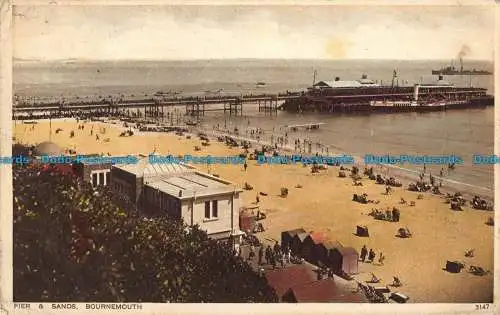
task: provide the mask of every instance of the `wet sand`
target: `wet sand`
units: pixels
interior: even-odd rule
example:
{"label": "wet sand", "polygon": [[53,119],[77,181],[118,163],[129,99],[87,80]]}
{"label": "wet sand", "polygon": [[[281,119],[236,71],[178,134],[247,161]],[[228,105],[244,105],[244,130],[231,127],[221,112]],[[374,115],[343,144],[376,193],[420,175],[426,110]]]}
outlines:
{"label": "wet sand", "polygon": [[[352,246],[358,250],[364,245],[375,250],[377,261],[381,251],[386,258],[383,266],[360,262],[360,272],[355,278],[361,281],[369,280],[373,271],[382,281],[381,285],[391,284],[393,276],[398,276],[404,286],[394,290],[410,296],[409,302],[491,302],[493,295],[493,274],[481,277],[470,274],[464,270],[458,274],[452,274],[443,270],[447,260],[458,260],[493,271],[493,228],[485,224],[488,217],[493,216],[493,212],[477,210],[467,207],[462,211],[452,211],[442,198],[424,192],[424,200],[417,200],[418,193],[406,191],[405,187],[395,188],[391,195],[384,195],[385,186],[376,184],[364,177],[362,181],[364,186],[353,186],[352,178],[338,178],[339,167],[332,167],[313,175],[310,168],[299,165],[257,165],[256,161],[248,161],[248,171],[237,165],[196,165],[202,171],[215,173],[241,187],[247,182],[253,186],[253,190],[243,192],[243,205],[251,206],[259,192],[266,192],[269,196],[260,196],[259,208],[266,212],[268,218],[263,221],[266,231],[257,235],[262,239],[279,239],[281,231],[302,227],[308,231],[324,232],[330,239],[339,241],[345,246]],[[51,140],[64,148],[74,149],[79,153],[109,153],[113,155],[137,154],[141,153],[146,155],[156,150],[156,154],[231,156],[243,152],[241,148],[229,148],[213,140],[209,147],[201,146],[201,141],[195,135],[190,139],[172,134],[158,133],[141,134],[130,137],[118,137],[125,128],[107,125],[105,134],[99,134],[100,141],[95,141],[95,133],[103,123],[86,123],[84,130],[79,130],[75,121],[53,121],[51,130],[64,129],[58,134],[52,133]],[[18,124],[14,126],[14,136],[18,142],[33,144],[49,140],[49,122],[40,120],[32,132],[29,125]],[[401,212],[400,222],[396,223],[376,220],[367,214],[373,208],[384,208],[397,206]],[[368,199],[380,200],[380,204],[361,204],[352,201],[352,193],[368,193]],[[361,238],[354,235],[357,225],[367,225],[370,232],[370,238]],[[395,237],[399,227],[408,227],[413,234],[413,238],[403,239]],[[401,197],[408,201],[416,201],[416,207],[398,205]],[[286,187],[290,190],[287,198],[279,197],[281,187]],[[475,248],[475,256],[471,258],[464,257],[464,251]],[[74,138],[68,137],[71,130],[76,134]],[[194,152],[194,146],[199,146],[202,151]],[[93,124],[94,136],[89,135]],[[303,188],[294,188],[299,183]],[[109,142],[102,141],[109,137]]]}

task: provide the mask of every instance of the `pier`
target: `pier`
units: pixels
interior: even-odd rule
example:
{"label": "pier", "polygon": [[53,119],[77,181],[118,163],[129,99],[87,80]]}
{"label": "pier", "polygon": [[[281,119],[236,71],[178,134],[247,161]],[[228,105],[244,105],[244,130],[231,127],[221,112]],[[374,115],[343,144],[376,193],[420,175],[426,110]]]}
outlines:
{"label": "pier", "polygon": [[258,103],[258,111],[272,114],[277,114],[278,108],[278,98],[274,97],[272,97],[272,98],[268,100],[268,99],[259,100]]}
{"label": "pier", "polygon": [[299,98],[301,93],[288,93],[286,94],[272,94],[229,96],[191,97],[186,96],[182,97],[158,98],[131,100],[102,99],[98,101],[71,101],[63,100],[43,102],[29,102],[17,101],[13,108],[13,113],[14,117],[24,114],[29,116],[38,113],[44,113],[50,116],[70,116],[76,113],[80,113],[93,115],[112,116],[135,109],[137,112],[142,108],[144,112],[144,117],[164,117],[166,108],[185,105],[185,115],[198,117],[204,116],[206,112],[215,111],[221,111],[232,116],[242,116],[245,107],[257,105],[259,112],[263,112],[273,114],[277,114],[279,107],[278,102]]}

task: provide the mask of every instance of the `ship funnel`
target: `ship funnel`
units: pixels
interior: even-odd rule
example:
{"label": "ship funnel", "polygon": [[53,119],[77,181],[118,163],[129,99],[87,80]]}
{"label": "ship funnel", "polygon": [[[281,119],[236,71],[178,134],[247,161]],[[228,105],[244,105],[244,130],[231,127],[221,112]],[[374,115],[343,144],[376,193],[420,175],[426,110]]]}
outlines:
{"label": "ship funnel", "polygon": [[414,87],[414,100],[417,101],[418,101],[419,88],[419,84],[415,84]]}
{"label": "ship funnel", "polygon": [[363,79],[367,79],[367,75],[365,74],[363,74],[361,78]]}
{"label": "ship funnel", "polygon": [[461,56],[460,59],[460,72],[463,72],[463,60]]}
{"label": "ship funnel", "polygon": [[340,77],[335,77],[335,81],[339,81],[340,79]]}
{"label": "ship funnel", "polygon": [[438,78],[439,81],[442,81],[444,79],[443,76],[444,75],[439,75]]}

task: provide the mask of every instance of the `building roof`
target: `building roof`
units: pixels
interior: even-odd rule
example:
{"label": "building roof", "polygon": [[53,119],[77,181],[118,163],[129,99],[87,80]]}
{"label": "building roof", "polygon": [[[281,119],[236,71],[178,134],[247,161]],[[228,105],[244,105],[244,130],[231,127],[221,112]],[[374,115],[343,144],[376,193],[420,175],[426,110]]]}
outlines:
{"label": "building roof", "polygon": [[293,296],[294,302],[314,302],[318,303],[337,302],[343,302],[347,303],[358,302],[364,302],[364,299],[359,294],[355,294],[344,289],[344,291],[338,287],[333,279],[325,279],[316,281],[302,284],[303,285],[296,285],[287,290],[286,295]]}
{"label": "building roof", "polygon": [[149,158],[140,158],[137,163],[127,164],[114,165],[114,167],[133,174],[137,177],[152,178],[166,175],[179,174],[187,172],[194,172],[194,167],[181,163],[149,163]]}
{"label": "building roof", "polygon": [[324,247],[328,249],[341,248],[343,247],[343,244],[340,242],[336,240],[325,240],[321,243],[325,246]]}
{"label": "building roof", "polygon": [[359,80],[351,80],[325,81],[321,81],[315,84],[314,86],[319,86],[333,88],[353,88],[367,86],[380,86],[373,81],[374,80],[366,79],[361,79]]}
{"label": "building roof", "polygon": [[265,276],[269,284],[276,292],[279,297],[282,297],[285,292],[292,287],[298,285],[304,284],[316,280],[316,274],[312,269],[305,265],[297,265],[284,268],[269,270],[265,271]]}
{"label": "building roof", "polygon": [[377,86],[378,84],[373,80],[365,78],[366,79],[362,79],[358,80],[358,82],[365,86],[367,85],[370,86]]}
{"label": "building roof", "polygon": [[281,233],[287,234],[292,237],[293,237],[298,234],[305,233],[307,232],[302,228],[297,228],[297,229],[286,231],[285,231]]}
{"label": "building roof", "polygon": [[341,253],[342,256],[354,256],[354,255],[358,257],[359,255],[357,251],[357,250],[352,247],[337,247],[339,248],[335,248]]}
{"label": "building roof", "polygon": [[298,238],[301,242],[305,241],[303,240],[309,236],[309,233],[305,232],[306,233],[300,233],[295,235],[294,237],[298,237]]}
{"label": "building roof", "polygon": [[58,145],[52,142],[47,141],[45,142],[40,143],[34,147],[33,154],[36,156],[42,156],[47,155],[52,156],[61,155],[62,150],[61,149]]}
{"label": "building roof", "polygon": [[[235,191],[240,192],[241,190],[229,182],[200,172],[193,172],[170,177],[164,178],[149,182],[144,186],[153,188],[179,199],[190,199],[194,197],[212,196],[213,195],[231,193]],[[182,191],[182,195],[178,194]]]}
{"label": "building roof", "polygon": [[316,244],[320,244],[327,239],[325,234],[321,232],[315,231],[311,231],[309,234],[309,236],[315,245]]}
{"label": "building roof", "polygon": [[352,80],[353,81],[339,80],[337,81],[321,81],[315,84],[314,86],[324,86],[332,88],[346,88],[359,87],[363,86],[360,82]]}

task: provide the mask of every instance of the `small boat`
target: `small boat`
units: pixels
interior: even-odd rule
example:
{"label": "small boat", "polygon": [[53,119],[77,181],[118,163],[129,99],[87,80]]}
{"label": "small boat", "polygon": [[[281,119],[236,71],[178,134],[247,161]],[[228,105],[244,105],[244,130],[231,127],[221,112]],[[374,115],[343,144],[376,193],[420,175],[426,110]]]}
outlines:
{"label": "small boat", "polygon": [[214,93],[221,93],[223,91],[222,87],[221,89],[211,90],[205,90],[206,95],[207,94]]}
{"label": "small boat", "polygon": [[256,83],[256,86],[259,87],[263,87],[267,84],[264,82],[260,81]]}
{"label": "small boat", "polygon": [[189,126],[197,126],[198,124],[197,122],[193,121],[186,121],[185,124]]}

